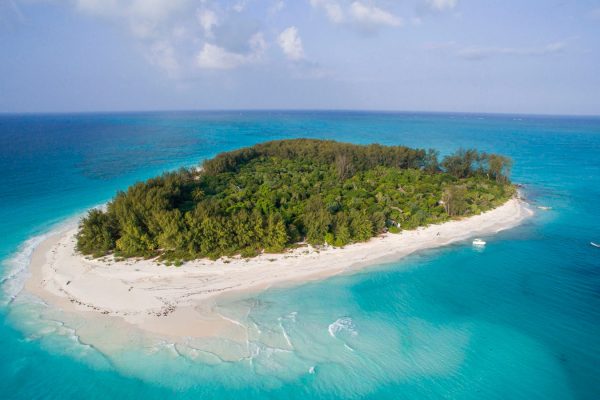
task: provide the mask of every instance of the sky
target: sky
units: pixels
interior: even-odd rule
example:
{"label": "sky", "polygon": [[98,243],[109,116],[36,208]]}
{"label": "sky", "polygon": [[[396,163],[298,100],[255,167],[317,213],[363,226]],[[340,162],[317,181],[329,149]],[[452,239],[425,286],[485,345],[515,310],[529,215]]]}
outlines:
{"label": "sky", "polygon": [[129,0],[0,0],[0,112],[80,112],[225,109],[347,109],[368,110],[600,115],[600,1],[582,0]]}

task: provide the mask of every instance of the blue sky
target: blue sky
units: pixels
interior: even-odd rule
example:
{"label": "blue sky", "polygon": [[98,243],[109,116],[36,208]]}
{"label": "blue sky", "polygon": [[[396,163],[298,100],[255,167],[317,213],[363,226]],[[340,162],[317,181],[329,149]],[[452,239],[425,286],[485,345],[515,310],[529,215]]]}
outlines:
{"label": "blue sky", "polygon": [[440,111],[600,115],[600,1],[540,0],[229,0],[0,0],[0,112],[52,112],[198,109],[340,109]]}

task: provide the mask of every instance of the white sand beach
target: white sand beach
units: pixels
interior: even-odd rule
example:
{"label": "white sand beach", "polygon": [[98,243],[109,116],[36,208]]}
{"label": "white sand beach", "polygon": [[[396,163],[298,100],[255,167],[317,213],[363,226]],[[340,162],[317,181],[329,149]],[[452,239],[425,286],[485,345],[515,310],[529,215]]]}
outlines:
{"label": "white sand beach", "polygon": [[486,236],[515,226],[533,213],[526,203],[516,198],[495,209],[479,215],[397,234],[384,234],[369,241],[340,248],[323,248],[301,247],[282,254],[265,254],[249,259],[233,258],[212,260],[197,260],[178,267],[161,265],[151,260],[128,260],[116,262],[112,257],[97,260],[85,258],[75,251],[75,236],[77,228],[72,226],[48,238],[37,247],[32,256],[30,268],[31,275],[24,289],[63,311],[84,314],[94,318],[116,317],[149,333],[171,337],[223,337],[242,340],[246,332],[238,322],[212,311],[219,296],[237,296],[249,292],[261,291],[273,286],[292,285],[354,271],[367,266],[397,260],[418,250],[439,247],[479,236]]}

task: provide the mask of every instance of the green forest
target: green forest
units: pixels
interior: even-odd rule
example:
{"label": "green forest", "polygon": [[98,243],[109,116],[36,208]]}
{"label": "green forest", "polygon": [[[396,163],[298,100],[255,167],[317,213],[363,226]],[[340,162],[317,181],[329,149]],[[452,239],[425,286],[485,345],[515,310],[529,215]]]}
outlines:
{"label": "green forest", "polygon": [[511,160],[504,156],[462,149],[441,159],[435,150],[412,149],[404,146],[360,145],[313,139],[296,139],[265,142],[254,146],[220,154],[202,163],[202,168],[184,169],[134,184],[125,191],[118,192],[104,210],[93,209],[82,219],[77,236],[77,248],[81,253],[95,257],[113,254],[118,257],[158,258],[168,264],[206,257],[214,259],[224,256],[252,257],[264,252],[280,252],[300,244],[341,246],[364,241],[385,232],[397,233],[422,226],[480,213],[500,205],[511,197],[515,190],[509,179]]}

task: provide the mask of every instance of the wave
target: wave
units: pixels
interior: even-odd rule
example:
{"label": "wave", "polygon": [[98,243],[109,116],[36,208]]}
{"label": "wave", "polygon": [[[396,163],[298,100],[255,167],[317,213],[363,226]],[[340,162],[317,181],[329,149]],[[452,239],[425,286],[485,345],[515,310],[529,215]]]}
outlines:
{"label": "wave", "polygon": [[6,307],[12,320],[11,324],[24,333],[26,341],[40,341],[49,345],[55,350],[60,349],[75,358],[81,359],[92,353],[96,356],[100,356],[104,365],[111,365],[110,360],[93,345],[82,341],[75,328],[68,326],[65,322],[57,320],[47,314],[47,302],[34,295],[23,292],[27,280],[31,274],[30,269],[31,259],[36,248],[43,242],[52,236],[63,233],[77,226],[78,222],[85,213],[78,213],[49,226],[46,230],[27,239],[10,255],[2,260],[2,274],[0,278],[0,307]]}
{"label": "wave", "polygon": [[278,319],[279,323],[279,326],[281,330],[286,343],[290,349],[292,349],[294,348],[292,344],[289,336],[286,330],[283,325],[282,320],[281,318]]}
{"label": "wave", "polygon": [[[2,288],[0,296],[0,305],[5,307],[11,304],[23,289],[26,280],[29,276],[29,267],[34,250],[44,241],[51,236],[62,233],[76,226],[80,220],[88,211],[83,212],[79,212],[49,227],[45,232],[33,236],[24,241],[17,249],[14,253],[1,262],[4,267],[2,275],[0,278],[0,287]],[[105,209],[107,204],[99,204],[89,209]]]}
{"label": "wave", "polygon": [[0,285],[2,288],[2,293],[0,301],[3,307],[12,303],[23,287],[27,276],[28,268],[34,249],[50,235],[48,233],[30,238],[23,243],[14,255],[2,263],[5,265],[4,274],[0,280]]}
{"label": "wave", "polygon": [[340,333],[345,332],[351,336],[355,336],[359,334],[354,324],[353,320],[349,317],[341,317],[328,326],[328,331],[330,336],[334,338],[339,338],[336,336]]}
{"label": "wave", "polygon": [[15,253],[7,258],[1,263],[5,266],[3,275],[0,279],[1,294],[0,303],[3,307],[11,304],[22,290],[26,281],[29,276],[29,267],[34,250],[45,240],[49,237],[55,234],[60,233],[74,226],[76,222],[76,218],[72,218],[61,223],[42,234],[31,237],[21,244]]}
{"label": "wave", "polygon": [[292,322],[296,322],[296,317],[298,314],[298,312],[296,311],[292,312],[291,312],[285,317],[291,320]]}

